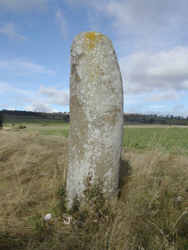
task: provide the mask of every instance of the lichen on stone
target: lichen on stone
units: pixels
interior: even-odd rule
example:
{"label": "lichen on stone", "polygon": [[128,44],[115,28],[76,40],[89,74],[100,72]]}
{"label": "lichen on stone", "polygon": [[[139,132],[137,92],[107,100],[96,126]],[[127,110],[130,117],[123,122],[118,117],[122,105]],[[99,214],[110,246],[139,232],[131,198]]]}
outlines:
{"label": "lichen on stone", "polygon": [[88,48],[91,49],[95,48],[97,42],[98,42],[102,39],[103,35],[96,32],[86,32],[85,36],[85,40]]}

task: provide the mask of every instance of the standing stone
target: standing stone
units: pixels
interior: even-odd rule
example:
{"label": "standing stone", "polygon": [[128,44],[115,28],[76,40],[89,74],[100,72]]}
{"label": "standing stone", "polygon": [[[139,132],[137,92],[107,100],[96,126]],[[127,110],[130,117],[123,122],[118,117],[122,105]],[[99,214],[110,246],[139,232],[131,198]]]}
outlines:
{"label": "standing stone", "polygon": [[101,34],[96,32],[82,32],[73,41],[71,52],[71,66],[70,89],[70,124],[69,147],[69,159],[67,177],[67,191],[68,205],[70,208],[75,197],[81,198],[85,187],[84,182],[88,176],[92,175],[93,180],[102,180],[104,183],[104,192],[109,195],[117,192],[119,181],[120,156],[122,148],[123,128],[123,91],[121,74],[117,59],[112,43],[108,38]]}

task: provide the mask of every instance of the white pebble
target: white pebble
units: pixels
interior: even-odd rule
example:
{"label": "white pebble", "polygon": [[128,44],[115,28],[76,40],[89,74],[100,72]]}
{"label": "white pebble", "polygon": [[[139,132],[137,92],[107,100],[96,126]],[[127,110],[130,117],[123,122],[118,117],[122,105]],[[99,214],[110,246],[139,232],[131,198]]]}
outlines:
{"label": "white pebble", "polygon": [[52,217],[53,216],[49,213],[45,215],[44,218],[45,221],[49,221]]}

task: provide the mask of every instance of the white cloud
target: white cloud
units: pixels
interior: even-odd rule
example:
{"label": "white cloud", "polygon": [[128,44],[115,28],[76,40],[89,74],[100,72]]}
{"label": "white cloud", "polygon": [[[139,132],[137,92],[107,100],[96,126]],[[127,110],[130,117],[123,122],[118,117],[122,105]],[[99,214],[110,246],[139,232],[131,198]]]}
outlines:
{"label": "white cloud", "polygon": [[41,95],[45,97],[46,98],[47,98],[48,103],[53,104],[61,105],[62,106],[69,105],[69,92],[65,90],[61,90],[54,88],[49,88],[42,86],[41,86],[39,91]]}
{"label": "white cloud", "polygon": [[24,110],[29,111],[38,112],[42,112],[49,113],[58,112],[57,110],[50,107],[50,105],[43,103],[34,103],[30,106],[26,106],[24,109]]}
{"label": "white cloud", "polygon": [[177,100],[184,94],[182,93],[177,93],[176,91],[170,90],[166,90],[166,91],[164,90],[163,92],[151,93],[151,94],[146,96],[144,99],[145,101],[154,102],[168,101],[171,100]]}
{"label": "white cloud", "polygon": [[188,17],[187,13],[188,5],[188,0],[173,1],[169,0],[99,0],[91,1],[83,0],[67,0],[71,7],[79,8],[80,5],[89,7],[91,15],[95,18],[96,12],[99,14],[97,19],[98,23],[100,22],[103,31],[103,26],[112,35],[112,39],[118,40],[117,46],[121,49],[120,53],[124,55],[128,52],[143,49],[157,49],[173,47],[181,44],[183,39],[187,41],[187,33]]}
{"label": "white cloud", "polygon": [[47,74],[55,74],[55,71],[48,68],[42,65],[34,63],[29,61],[17,59],[12,59],[14,60],[5,61],[7,60],[1,60],[0,63],[0,72],[2,69],[4,73],[5,69],[7,71],[15,73],[13,74],[24,75],[30,73]]}
{"label": "white cloud", "polygon": [[0,26],[0,34],[2,34],[8,36],[8,38],[15,39],[24,40],[26,39],[25,36],[22,35],[17,32],[14,24],[12,23],[6,23],[8,24],[4,24],[1,28]]}
{"label": "white cloud", "polygon": [[[1,82],[0,80],[0,98],[3,103],[4,108],[6,108],[12,106],[16,107],[20,107],[25,110],[31,111],[42,112],[57,112],[57,110],[53,107],[54,105],[65,106],[69,105],[69,91],[67,90],[60,90],[55,88],[51,88],[42,86],[38,89],[32,90],[34,89],[25,89],[15,86],[15,84],[11,84],[7,82]],[[8,105],[7,107],[7,103],[9,103]]]}
{"label": "white cloud", "polygon": [[19,109],[25,105],[25,103],[29,103],[32,102],[33,98],[36,98],[36,94],[34,91],[27,89],[23,89],[16,86],[14,85],[16,84],[11,84],[7,82],[1,82],[0,80],[0,96],[1,104],[2,108],[11,109],[14,107],[13,109]]}
{"label": "white cloud", "polygon": [[[188,47],[177,47],[172,49],[156,52],[136,52],[126,57],[120,58],[120,66],[124,81],[125,95],[125,112],[157,113],[170,114],[175,113],[173,105],[182,104],[188,92]],[[179,110],[179,114],[184,111]],[[178,114],[177,109],[175,114]]]}
{"label": "white cloud", "polygon": [[0,81],[0,94],[9,93],[13,93],[17,95],[21,95],[22,97],[25,96],[29,96],[27,97],[31,96],[31,94],[32,92],[28,90],[18,88],[18,87],[13,86],[9,83]]}
{"label": "white cloud", "polygon": [[[188,4],[187,0],[174,1],[170,0],[139,0],[141,1],[135,0],[97,0],[93,1],[81,0],[67,0],[67,2],[73,6],[74,5],[86,4],[92,8],[94,8],[102,14],[107,16],[113,19],[113,24],[120,30],[124,32],[128,31],[142,33],[146,31],[146,30],[150,31],[157,32],[156,28],[157,29],[169,28],[169,26],[176,28],[178,24],[187,21],[187,12]],[[152,29],[155,28],[155,30]]]}
{"label": "white cloud", "polygon": [[60,27],[60,30],[64,40],[65,39],[68,37],[68,33],[67,22],[63,13],[60,9],[58,11],[57,9],[56,15],[56,19]]}
{"label": "white cloud", "polygon": [[33,9],[37,10],[41,9],[45,9],[47,6],[48,0],[15,0],[0,0],[0,8],[3,9],[11,11],[23,11],[27,10],[29,11]]}
{"label": "white cloud", "polygon": [[93,1],[83,0],[67,0],[67,4],[68,3],[72,6],[76,6],[77,9],[77,6],[83,4],[81,5],[86,5],[94,7],[97,9],[98,9],[102,10],[104,7],[109,1],[110,0],[97,0]]}
{"label": "white cloud", "polygon": [[140,52],[136,53],[124,58],[121,58],[120,61],[121,70],[125,80],[125,87],[128,94],[151,93],[151,91],[168,91],[180,93],[184,91],[188,90],[188,47],[178,47],[167,51],[163,51],[154,53],[144,52]]}
{"label": "white cloud", "polygon": [[176,29],[178,24],[182,23],[187,20],[187,15],[186,10],[188,7],[188,2],[185,0],[178,1],[164,0],[166,1],[161,0],[155,1],[157,0],[141,0],[143,1],[131,0],[126,1],[122,0],[112,0],[105,4],[105,8],[104,10],[108,15],[114,19],[114,25],[126,33],[127,30],[133,32],[142,33],[146,31],[149,31],[153,33],[158,32],[158,30],[171,29]]}

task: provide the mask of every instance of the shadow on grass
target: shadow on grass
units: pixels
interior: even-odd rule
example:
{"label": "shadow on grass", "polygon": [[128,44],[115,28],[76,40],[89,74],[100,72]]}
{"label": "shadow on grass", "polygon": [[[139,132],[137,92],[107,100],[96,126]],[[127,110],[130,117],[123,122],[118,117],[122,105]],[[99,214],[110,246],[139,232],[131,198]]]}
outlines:
{"label": "shadow on grass", "polygon": [[121,158],[120,163],[119,180],[119,193],[118,195],[120,199],[122,195],[122,190],[123,192],[126,188],[126,187],[128,184],[129,177],[131,176],[132,168],[129,161],[125,159]]}

